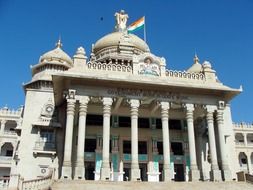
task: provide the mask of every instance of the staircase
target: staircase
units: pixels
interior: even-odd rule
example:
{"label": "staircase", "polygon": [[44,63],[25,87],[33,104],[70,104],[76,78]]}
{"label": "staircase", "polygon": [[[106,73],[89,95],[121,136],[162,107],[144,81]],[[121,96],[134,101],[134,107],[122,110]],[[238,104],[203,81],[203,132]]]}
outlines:
{"label": "staircase", "polygon": [[90,190],[253,190],[253,184],[248,183],[244,182],[122,182],[98,181],[66,180],[59,180],[54,183],[51,188],[53,190]]}

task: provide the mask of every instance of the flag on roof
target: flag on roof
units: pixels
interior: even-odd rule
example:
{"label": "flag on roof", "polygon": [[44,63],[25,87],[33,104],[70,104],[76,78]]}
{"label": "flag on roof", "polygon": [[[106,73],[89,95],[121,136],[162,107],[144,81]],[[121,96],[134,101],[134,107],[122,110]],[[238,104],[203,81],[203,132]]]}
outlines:
{"label": "flag on roof", "polygon": [[129,26],[127,30],[128,30],[129,33],[131,33],[140,29],[144,27],[145,22],[145,18],[143,15],[143,17],[134,22]]}

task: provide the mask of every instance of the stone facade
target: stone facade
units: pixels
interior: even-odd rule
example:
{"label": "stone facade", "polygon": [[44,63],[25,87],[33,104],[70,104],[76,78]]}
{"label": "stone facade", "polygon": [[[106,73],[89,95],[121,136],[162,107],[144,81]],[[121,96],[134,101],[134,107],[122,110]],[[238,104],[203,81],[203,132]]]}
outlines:
{"label": "stone facade", "polygon": [[59,40],[55,48],[41,56],[38,63],[31,67],[32,73],[32,80],[24,85],[26,96],[18,149],[15,154],[15,162],[12,169],[11,176],[21,175],[25,180],[43,177],[49,174],[50,170],[54,170],[54,179],[76,179],[121,181],[125,180],[138,181],[196,181],[200,180],[223,181],[230,181],[236,178],[236,173],[241,168],[235,168],[238,162],[236,151],[234,131],[229,103],[242,90],[231,88],[222,84],[217,78],[216,72],[208,61],[201,63],[195,54],[193,65],[186,71],[174,71],[167,69],[165,58],[152,54],[146,42],[134,35],[127,33],[126,21],[128,17],[123,11],[117,14],[115,31],[99,39],[92,47],[91,56],[87,58],[84,47],[79,47],[72,59],[62,49],[62,44]]}
{"label": "stone facade", "polygon": [[23,107],[17,110],[10,110],[6,105],[4,108],[0,109],[0,121],[1,125],[0,132],[0,188],[3,187],[7,184],[8,184],[12,165],[16,163],[15,162],[17,159],[16,155],[19,144],[19,139],[18,135],[20,132],[22,121],[22,119]]}
{"label": "stone facade", "polygon": [[235,140],[236,154],[237,166],[238,166],[237,170],[246,172],[247,173],[253,174],[253,125],[251,124],[242,123],[240,124],[235,124],[233,125],[234,129]]}

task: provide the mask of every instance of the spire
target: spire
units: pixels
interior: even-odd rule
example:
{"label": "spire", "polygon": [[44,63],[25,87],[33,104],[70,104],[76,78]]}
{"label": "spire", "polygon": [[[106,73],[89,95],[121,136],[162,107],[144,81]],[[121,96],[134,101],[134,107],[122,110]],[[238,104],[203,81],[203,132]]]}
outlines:
{"label": "spire", "polygon": [[57,43],[56,42],[56,47],[59,48],[61,48],[63,46],[61,41],[61,37],[60,35]]}
{"label": "spire", "polygon": [[194,59],[192,60],[194,60],[194,64],[199,64],[199,59],[195,51]]}

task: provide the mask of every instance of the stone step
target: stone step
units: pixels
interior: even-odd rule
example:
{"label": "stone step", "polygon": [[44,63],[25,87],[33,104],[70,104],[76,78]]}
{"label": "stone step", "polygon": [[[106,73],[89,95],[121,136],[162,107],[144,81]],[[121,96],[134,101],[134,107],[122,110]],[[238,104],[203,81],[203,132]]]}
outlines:
{"label": "stone step", "polygon": [[253,184],[248,183],[244,182],[119,182],[99,181],[67,180],[60,180],[55,182],[52,186],[51,190],[77,190],[75,189],[82,190],[253,190]]}

